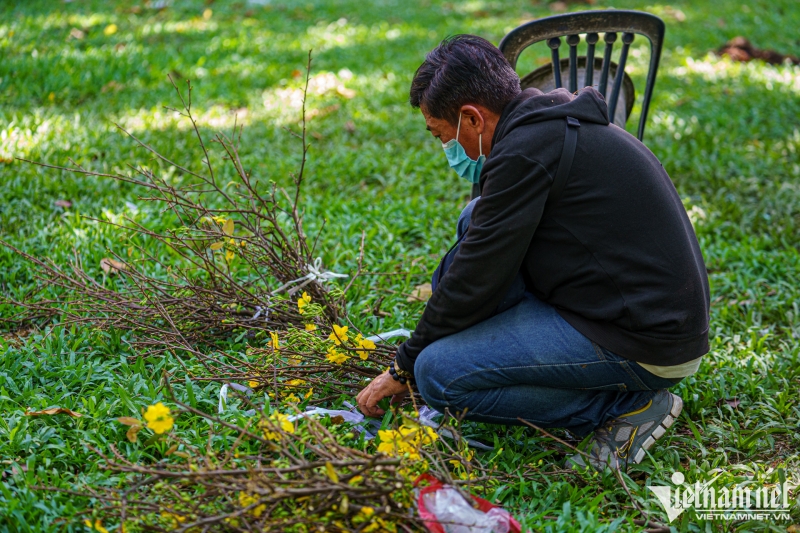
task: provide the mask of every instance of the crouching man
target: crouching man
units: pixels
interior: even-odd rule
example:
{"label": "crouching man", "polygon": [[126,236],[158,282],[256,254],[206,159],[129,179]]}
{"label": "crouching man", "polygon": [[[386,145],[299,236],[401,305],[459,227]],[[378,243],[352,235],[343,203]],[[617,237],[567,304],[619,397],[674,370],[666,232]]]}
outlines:
{"label": "crouching man", "polygon": [[[457,244],[434,274],[436,287],[411,338],[399,347],[392,367],[369,384],[357,397],[361,411],[373,417],[383,413],[376,405],[383,398],[404,393],[406,380],[414,380],[425,401],[439,411],[465,412],[468,419],[499,424],[519,424],[519,417],[542,427],[562,427],[582,436],[594,432],[589,462],[598,469],[616,460],[638,464],[681,412],[682,400],[666,390],[696,371],[708,348],[709,292],[707,274],[695,233],[673,184],[657,158],[633,136],[609,122],[606,102],[596,90],[587,87],[574,96],[562,88],[545,94],[533,88],[521,92],[519,78],[499,50],[483,38],[461,34],[441,42],[418,69],[411,86],[410,103],[421,110],[429,132],[442,143],[450,166],[462,177],[479,184],[481,195],[469,204],[459,219]],[[586,466],[583,456],[568,458],[569,466]]]}

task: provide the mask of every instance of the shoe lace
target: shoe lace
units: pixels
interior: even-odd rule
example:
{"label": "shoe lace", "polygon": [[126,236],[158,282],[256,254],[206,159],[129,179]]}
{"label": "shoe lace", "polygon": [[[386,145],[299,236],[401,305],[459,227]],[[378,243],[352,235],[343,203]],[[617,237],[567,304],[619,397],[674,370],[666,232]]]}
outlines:
{"label": "shoe lace", "polygon": [[626,459],[630,450],[633,444],[636,435],[638,430],[638,426],[635,426],[631,432],[631,434],[627,441],[623,445],[617,449],[617,456]]}

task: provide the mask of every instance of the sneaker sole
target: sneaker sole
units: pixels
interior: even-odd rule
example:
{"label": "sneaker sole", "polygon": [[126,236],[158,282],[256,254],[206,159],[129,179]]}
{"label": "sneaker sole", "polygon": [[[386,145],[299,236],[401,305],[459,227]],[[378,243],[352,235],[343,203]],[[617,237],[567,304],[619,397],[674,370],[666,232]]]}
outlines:
{"label": "sneaker sole", "polygon": [[677,395],[670,393],[673,400],[672,406],[669,413],[659,425],[644,442],[634,458],[633,463],[638,464],[643,460],[646,455],[646,450],[650,449],[656,441],[666,433],[667,429],[671,427],[682,411],[683,405],[682,399]]}

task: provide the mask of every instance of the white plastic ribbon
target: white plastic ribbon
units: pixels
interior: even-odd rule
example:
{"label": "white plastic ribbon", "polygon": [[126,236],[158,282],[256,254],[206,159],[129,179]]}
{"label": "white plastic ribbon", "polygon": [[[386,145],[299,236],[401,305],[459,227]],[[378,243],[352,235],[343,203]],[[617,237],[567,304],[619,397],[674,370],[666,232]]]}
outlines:
{"label": "white plastic ribbon", "polygon": [[219,395],[218,413],[221,414],[224,412],[227,401],[229,387],[240,392],[250,395],[254,392],[251,389],[245,386],[234,383],[226,383],[222,385]]}
{"label": "white plastic ribbon", "polygon": [[262,314],[263,312],[265,321],[268,321],[269,315],[271,308],[269,307],[256,306],[256,312],[252,318],[251,320],[255,320],[259,318]]}
{"label": "white plastic ribbon", "polygon": [[396,337],[411,337],[411,331],[401,328],[382,333],[376,334],[365,339],[374,342],[384,341]]}
{"label": "white plastic ribbon", "polygon": [[341,274],[330,271],[322,271],[322,261],[320,257],[316,257],[313,264],[307,264],[306,267],[308,274],[299,278],[289,281],[273,291],[272,294],[276,294],[286,289],[297,282],[301,284],[288,290],[287,292],[290,296],[311,282],[316,280],[323,282],[336,278],[347,278],[348,274]]}

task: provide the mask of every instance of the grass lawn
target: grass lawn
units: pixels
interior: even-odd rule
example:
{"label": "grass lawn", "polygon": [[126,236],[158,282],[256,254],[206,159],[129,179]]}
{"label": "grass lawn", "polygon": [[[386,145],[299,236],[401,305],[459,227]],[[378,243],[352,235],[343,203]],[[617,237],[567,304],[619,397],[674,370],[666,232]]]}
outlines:
{"label": "grass lawn", "polygon": [[[157,2],[27,0],[4,2],[0,15],[0,238],[36,256],[64,263],[78,251],[85,265],[96,265],[113,250],[124,252],[124,239],[94,218],[114,221],[125,215],[157,229],[163,216],[138,198],[143,191],[108,180],[82,178],[16,161],[18,157],[64,165],[69,158],[94,171],[124,170],[126,164],[156,164],[115,128],[114,122],[191,167],[201,167],[201,158],[185,125],[166,107],[178,104],[167,77],[194,82],[194,108],[207,131],[243,124],[243,163],[253,174],[287,185],[298,163],[298,144],[283,128],[296,128],[307,50],[314,54],[310,103],[312,143],[304,201],[307,223],[314,230],[326,222],[319,246],[325,265],[338,272],[355,271],[362,229],[366,232],[365,274],[347,294],[351,319],[365,332],[414,327],[424,305],[406,301],[415,286],[426,281],[453,237],[455,221],[468,196],[468,187],[449,170],[440,147],[425,130],[421,115],[407,104],[409,81],[426,52],[451,33],[476,33],[496,42],[523,21],[552,14],[547,3],[527,0],[444,2],[440,0],[172,1],[162,10],[149,6]],[[646,10],[660,15],[667,24],[666,44],[644,140],[670,174],[695,225],[710,276],[712,295],[711,350],[698,372],[674,389],[685,401],[684,413],[673,431],[625,478],[633,499],[656,520],[667,520],[646,484],[666,484],[679,469],[691,483],[721,474],[731,485],[751,478],[758,486],[787,479],[800,484],[800,286],[800,253],[800,67],[731,63],[709,53],[736,35],[747,36],[755,46],[800,56],[800,8],[795,0],[672,0],[671,5],[633,0],[616,0],[613,8]],[[133,353],[124,334],[78,327],[33,332],[21,340],[6,329],[0,340],[0,532],[80,531],[93,502],[86,498],[33,490],[33,486],[113,485],[121,481],[100,468],[89,445],[104,449],[113,443],[132,459],[146,459],[158,451],[125,441],[125,428],[113,420],[165,398],[159,381],[163,371],[180,373],[178,361]],[[487,497],[512,509],[527,528],[537,531],[628,531],[639,514],[613,474],[588,476],[558,473],[565,449],[529,429],[466,424],[469,436],[496,446],[478,455],[480,462],[506,472],[533,471],[526,480],[494,487]],[[800,518],[796,500],[790,522],[700,520],[690,510],[669,524],[679,531],[781,531]],[[0,248],[0,282],[3,294],[21,296],[37,286],[31,266],[6,248]],[[175,389],[179,398],[214,413],[220,384],[187,381]],[[629,60],[635,85],[642,89],[649,54],[639,38]],[[47,407],[66,407],[84,417],[24,415]],[[179,428],[204,443],[197,419],[181,416]],[[543,58],[532,53],[520,60],[519,72],[525,74]],[[0,303],[0,317],[12,318],[16,310]],[[634,133],[639,107],[627,126]],[[612,7],[606,0],[598,0],[592,8]]]}

